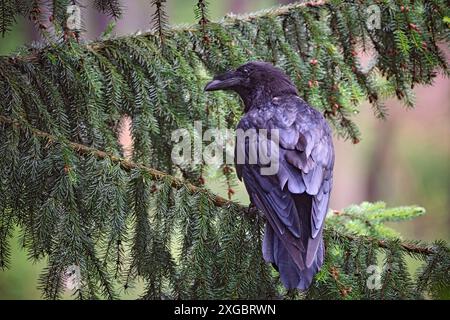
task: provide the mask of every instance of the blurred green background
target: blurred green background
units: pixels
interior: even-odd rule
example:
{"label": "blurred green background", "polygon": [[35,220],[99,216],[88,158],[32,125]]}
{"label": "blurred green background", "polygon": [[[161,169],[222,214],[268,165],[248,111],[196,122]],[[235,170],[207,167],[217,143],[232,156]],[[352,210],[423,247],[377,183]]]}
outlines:
{"label": "blurred green background", "polygon": [[[353,145],[348,141],[335,139],[336,151],[336,160],[334,186],[332,197],[331,208],[340,209],[356,202],[384,200],[389,206],[417,204],[426,208],[427,214],[412,221],[390,225],[402,233],[404,238],[427,240],[443,239],[450,240],[450,130],[449,121],[450,81],[438,75],[434,87],[416,87],[416,108],[409,110],[405,109],[401,102],[393,99],[386,101],[390,115],[387,121],[376,120],[369,104],[363,104],[361,112],[355,119],[364,137],[359,144]],[[46,261],[35,264],[27,261],[26,253],[20,249],[17,238],[13,239],[11,268],[6,271],[0,271],[0,299],[41,299],[40,293],[36,287],[39,274]],[[151,11],[148,0],[126,1],[125,14],[116,26],[115,33],[121,35],[149,29]],[[210,16],[214,19],[220,18],[228,12],[243,13],[270,7],[279,3],[287,3],[291,1],[259,0],[233,0],[229,1],[210,1]],[[0,38],[0,55],[12,54],[20,45],[39,40],[39,35],[26,20],[22,19],[17,21],[13,31]],[[167,5],[170,24],[195,23],[193,8],[196,0],[168,0]],[[108,23],[108,18],[91,9],[89,4],[82,12],[86,33],[84,38],[93,39],[98,37]],[[215,191],[226,196],[226,186],[212,179],[207,184]],[[242,186],[238,186],[235,199],[247,204],[248,200]],[[124,296],[129,299],[137,297],[135,292]],[[85,4],[89,1],[78,1]]]}

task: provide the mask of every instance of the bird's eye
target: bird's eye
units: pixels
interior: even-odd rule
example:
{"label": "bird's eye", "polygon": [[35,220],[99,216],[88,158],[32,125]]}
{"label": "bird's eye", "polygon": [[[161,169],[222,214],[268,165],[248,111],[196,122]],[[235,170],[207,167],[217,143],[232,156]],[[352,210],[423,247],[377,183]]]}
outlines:
{"label": "bird's eye", "polygon": [[245,68],[243,68],[242,71],[245,75],[249,75],[250,72],[249,69]]}

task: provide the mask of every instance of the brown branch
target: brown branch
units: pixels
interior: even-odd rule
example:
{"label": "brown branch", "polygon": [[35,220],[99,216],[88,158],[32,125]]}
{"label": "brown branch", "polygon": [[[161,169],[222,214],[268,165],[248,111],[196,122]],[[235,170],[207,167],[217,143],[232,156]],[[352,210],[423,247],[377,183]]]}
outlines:
{"label": "brown branch", "polygon": [[[214,194],[207,190],[185,182],[177,178],[155,169],[123,158],[118,157],[106,152],[74,142],[68,142],[69,146],[78,153],[82,155],[93,155],[99,159],[109,159],[114,163],[119,164],[124,170],[129,171],[136,169],[144,170],[147,173],[156,181],[161,181],[168,178],[171,182],[172,187],[179,189],[185,186],[191,193],[206,192],[210,197],[215,206],[219,207],[223,207],[234,204],[244,208],[244,206],[230,201],[224,198]],[[59,142],[57,137],[37,129],[31,128],[31,133],[37,137],[44,138],[52,142]],[[19,121],[8,118],[4,116],[0,115],[0,122],[9,124],[19,129],[24,129],[24,126]]]}
{"label": "brown branch", "polygon": [[[403,242],[399,244],[401,248],[408,252],[421,254],[428,255],[435,253],[436,252],[432,249],[428,247],[424,247],[418,246],[412,244],[404,243]],[[387,241],[364,236],[361,237],[365,240],[372,242],[377,242],[377,246],[381,248],[387,249],[390,248]],[[347,234],[340,234],[345,237],[349,240],[351,241],[355,241],[359,240],[358,237]]]}
{"label": "brown branch", "polygon": [[[118,157],[106,152],[74,142],[69,141],[68,144],[73,150],[82,155],[93,155],[99,159],[108,159],[114,163],[119,164],[124,170],[129,171],[135,169],[139,169],[144,171],[152,177],[156,181],[160,181],[169,179],[173,188],[178,189],[185,187],[192,193],[204,192],[208,195],[215,206],[218,207],[236,206],[240,210],[248,212],[248,207],[217,195],[206,189],[198,187],[168,174],[144,165],[122,158]],[[400,242],[400,246],[407,252],[429,255],[435,253],[431,248],[418,246]],[[369,242],[377,242],[377,245],[382,248],[390,248],[387,241],[363,236],[359,237],[346,234],[339,234],[351,241],[357,241],[363,239]],[[57,137],[46,132],[34,128],[30,128],[31,133],[37,137],[44,138],[52,142],[59,142]],[[11,125],[23,131],[25,126],[16,120],[0,115],[0,122]],[[336,214],[344,214],[338,211],[335,211]]]}
{"label": "brown branch", "polygon": [[[400,243],[400,245],[404,250],[412,253],[416,253],[429,255],[434,253],[435,252],[431,248],[425,247],[416,246],[411,244],[405,243]],[[378,246],[378,247],[385,248],[385,249],[389,248],[387,241],[383,240],[376,239],[369,237],[365,237],[363,238],[367,240],[372,242],[376,241]],[[345,212],[344,211],[332,210],[332,213],[339,216],[344,216],[349,218],[353,218],[353,216],[352,215]],[[359,239],[358,238],[354,236],[347,234],[343,235],[351,241],[355,241]]]}

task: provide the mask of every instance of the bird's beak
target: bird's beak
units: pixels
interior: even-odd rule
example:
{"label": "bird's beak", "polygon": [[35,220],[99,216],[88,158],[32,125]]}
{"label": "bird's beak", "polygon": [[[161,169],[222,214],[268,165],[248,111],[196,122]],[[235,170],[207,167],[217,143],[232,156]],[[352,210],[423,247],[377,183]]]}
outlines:
{"label": "bird's beak", "polygon": [[234,71],[228,71],[228,72],[221,74],[217,76],[205,86],[205,91],[226,90],[230,90],[237,86],[241,83],[242,78]]}

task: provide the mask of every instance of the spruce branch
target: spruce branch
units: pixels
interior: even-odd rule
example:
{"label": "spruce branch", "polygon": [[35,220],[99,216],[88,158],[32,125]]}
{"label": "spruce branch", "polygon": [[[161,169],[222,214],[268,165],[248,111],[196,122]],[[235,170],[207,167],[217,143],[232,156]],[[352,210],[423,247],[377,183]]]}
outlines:
{"label": "spruce branch", "polygon": [[94,3],[95,8],[97,8],[97,10],[107,14],[116,19],[120,18],[121,15],[123,10],[121,5],[120,0],[95,0]]}
{"label": "spruce branch", "polygon": [[151,0],[151,6],[156,8],[152,16],[153,27],[154,31],[158,36],[160,43],[164,43],[164,39],[166,35],[167,21],[167,15],[165,11],[165,4],[166,0]]}
{"label": "spruce branch", "polygon": [[[421,246],[415,245],[411,243],[403,243],[403,242],[399,244],[403,250],[407,252],[425,255],[430,255],[435,253],[435,251],[431,248],[427,246]],[[390,248],[390,245],[388,241],[384,240],[376,239],[368,237],[360,236],[353,236],[345,233],[344,237],[351,241],[358,241],[362,238],[364,240],[368,242],[374,242],[376,243],[378,247],[386,249]]]}
{"label": "spruce branch", "polygon": [[[332,4],[326,1],[296,3],[247,15],[229,15],[216,23],[210,23],[207,17],[207,6],[205,1],[198,1],[195,9],[199,24],[187,27],[168,27],[163,0],[154,0],[150,3],[156,8],[153,15],[154,29],[138,36],[129,36],[88,43],[84,47],[87,52],[100,53],[122,42],[138,42],[142,39],[156,43],[170,42],[176,46],[180,38],[188,38],[186,45],[192,49],[202,65],[212,72],[222,70],[252,59],[265,59],[283,65],[294,79],[302,94],[309,103],[321,110],[335,127],[339,135],[356,143],[360,142],[360,132],[351,117],[358,112],[357,108],[366,97],[371,103],[376,116],[384,117],[386,111],[380,99],[395,95],[409,106],[414,103],[411,89],[415,83],[431,84],[438,69],[448,74],[447,63],[436,42],[445,39],[445,33],[439,31],[442,26],[429,16],[411,23],[412,12],[404,20],[404,13],[387,4],[377,4],[386,7],[382,10],[394,10],[385,23],[390,29],[385,32],[367,29],[364,22],[367,5],[357,2],[338,1]],[[368,70],[362,70],[356,53],[357,47],[362,43],[364,48],[372,46],[378,55]],[[44,48],[34,54],[17,56],[13,58],[27,62],[39,61],[39,55],[51,48]],[[173,49],[163,50],[164,46],[158,49],[164,56]],[[421,12],[418,4],[412,11],[417,14]],[[388,81],[382,82],[379,76],[380,72]],[[354,16],[358,17],[359,21],[354,21]],[[323,15],[331,17],[328,21]],[[140,77],[137,72],[133,77]],[[174,59],[169,64],[178,60]]]}
{"label": "spruce branch", "polygon": [[[220,207],[225,207],[231,205],[237,205],[246,210],[246,208],[224,198],[214,194],[204,189],[189,183],[183,182],[182,180],[160,171],[141,164],[136,163],[127,159],[121,158],[100,150],[79,143],[71,142],[67,142],[69,147],[78,153],[84,155],[93,155],[99,159],[109,159],[114,163],[119,164],[124,170],[129,171],[135,169],[144,170],[154,181],[162,181],[166,179],[170,180],[172,187],[177,189],[185,187],[192,193],[204,192],[210,197],[215,206]],[[50,134],[33,128],[28,129],[37,137],[44,138],[53,143],[64,143],[62,140]],[[19,129],[24,129],[24,125],[19,122],[0,115],[0,122],[12,125]]]}
{"label": "spruce branch", "polygon": [[[169,181],[171,186],[176,189],[186,188],[191,194],[203,194],[207,196],[216,207],[227,207],[234,206],[238,211],[248,213],[248,209],[246,206],[224,198],[211,192],[204,188],[199,187],[192,184],[150,167],[122,158],[113,155],[103,151],[77,143],[72,142],[68,142],[68,146],[81,155],[92,155],[99,159],[108,159],[113,163],[119,164],[121,168],[127,171],[138,169],[146,172],[150,178],[156,181]],[[408,252],[426,255],[430,255],[434,253],[433,249],[429,247],[420,246],[409,243],[400,243],[401,248]],[[380,248],[390,248],[389,243],[384,240],[374,239],[369,237],[357,236],[346,234],[337,234],[351,241],[359,241],[361,238],[370,243],[375,242]],[[37,137],[44,138],[51,142],[58,143],[62,141],[51,134],[32,128],[30,128],[31,133]],[[19,122],[0,115],[0,122],[12,125],[19,129],[24,129],[24,125]],[[335,210],[335,214],[343,214]]]}
{"label": "spruce branch", "polygon": [[203,42],[207,45],[209,44],[210,40],[206,29],[209,22],[208,15],[208,4],[206,0],[198,0],[197,5],[194,11],[196,19],[197,19],[202,31],[203,35]]}
{"label": "spruce branch", "polygon": [[11,0],[0,0],[0,32],[2,35],[2,37],[4,37],[6,32],[10,31],[11,26],[14,22],[15,16],[14,11],[13,4]]}
{"label": "spruce branch", "polygon": [[[145,298],[175,297],[180,298],[261,298],[285,296],[278,288],[278,281],[261,255],[263,221],[257,211],[215,195],[195,182],[206,167],[202,166],[182,171],[184,178],[175,177],[169,150],[172,146],[171,131],[180,128],[192,129],[192,122],[201,120],[208,128],[233,128],[242,112],[239,100],[222,93],[204,94],[203,87],[211,75],[255,59],[271,61],[284,69],[294,81],[305,100],[324,113],[340,135],[356,142],[359,134],[352,118],[365,98],[370,100],[377,115],[382,113],[381,99],[395,95],[411,103],[411,89],[415,83],[430,85],[438,71],[448,74],[447,63],[436,43],[449,40],[445,18],[449,12],[443,0],[417,0],[406,14],[398,1],[376,2],[382,11],[383,30],[370,30],[365,23],[367,2],[334,0],[311,3],[298,3],[244,16],[229,15],[220,21],[186,27],[168,27],[142,34],[80,44],[72,39],[55,43],[50,39],[45,46],[0,59],[0,195],[0,265],[7,266],[9,259],[9,244],[15,223],[22,229],[21,242],[35,261],[47,254],[50,263],[40,279],[45,297],[58,297],[64,288],[60,272],[74,262],[85,276],[77,297],[113,297],[113,281],[126,277],[125,287],[131,286],[138,275],[146,280]],[[377,265],[378,254],[393,255],[389,261],[392,272],[383,294],[385,298],[421,297],[426,294],[439,298],[441,288],[450,287],[448,274],[450,259],[447,245],[441,241],[431,244],[403,240],[382,222],[415,217],[425,212],[419,207],[384,208],[382,203],[363,203],[327,218],[324,234],[327,247],[326,261],[312,291],[301,296],[308,298],[377,298],[379,294],[366,287],[365,267]],[[121,128],[129,124],[133,140],[133,158],[122,158],[118,139]],[[366,71],[361,70],[356,52],[360,47],[376,50],[375,58]],[[423,262],[412,291],[405,260],[406,255]],[[22,6],[12,8],[14,14],[28,16],[35,1],[2,1]],[[229,167],[222,167],[229,196],[234,192]],[[199,20],[206,20],[206,7],[198,6]],[[339,270],[339,278],[333,279],[332,266]],[[173,242],[181,245],[180,256],[172,246]],[[211,42],[204,42],[205,31]],[[160,45],[162,31],[165,45]],[[45,3],[64,4],[54,0]],[[117,276],[110,280],[108,274]]]}

